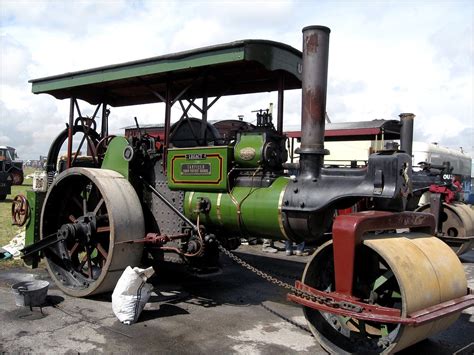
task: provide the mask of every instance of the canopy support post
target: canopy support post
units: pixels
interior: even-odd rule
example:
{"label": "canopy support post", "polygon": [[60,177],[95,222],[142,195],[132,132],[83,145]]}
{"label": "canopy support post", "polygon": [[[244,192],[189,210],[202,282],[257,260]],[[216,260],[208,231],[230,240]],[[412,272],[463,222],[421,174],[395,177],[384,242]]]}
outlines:
{"label": "canopy support post", "polygon": [[109,113],[107,108],[107,104],[108,103],[104,102],[102,104],[102,112],[101,131],[101,138],[108,136],[108,115]]}
{"label": "canopy support post", "polygon": [[278,82],[278,97],[277,118],[277,132],[280,134],[284,133],[283,132],[283,121],[284,99],[284,93],[285,79],[282,73],[279,77]]}
{"label": "canopy support post", "polygon": [[72,147],[73,127],[75,105],[77,105],[75,97],[71,97],[70,102],[69,118],[68,131],[68,137],[67,158],[67,168],[71,168]]}

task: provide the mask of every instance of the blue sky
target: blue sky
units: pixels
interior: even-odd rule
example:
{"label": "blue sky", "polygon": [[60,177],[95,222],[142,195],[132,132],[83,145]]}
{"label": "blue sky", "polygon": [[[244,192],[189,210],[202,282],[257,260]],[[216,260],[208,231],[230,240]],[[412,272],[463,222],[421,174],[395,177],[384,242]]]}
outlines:
{"label": "blue sky", "polygon": [[[31,159],[46,154],[52,140],[64,126],[68,116],[68,103],[45,95],[33,95],[27,80],[67,72],[153,56],[246,38],[255,38],[281,41],[301,50],[301,29],[306,25],[321,24],[331,28],[328,100],[327,111],[333,122],[369,120],[377,118],[396,119],[400,112],[414,112],[417,116],[415,123],[415,139],[426,142],[438,142],[443,146],[460,148],[474,156],[473,79],[473,29],[474,7],[471,1],[184,1],[42,1],[0,0],[0,143],[17,146],[21,159]],[[240,113],[253,120],[250,111],[277,101],[274,93],[243,98],[237,97],[221,101],[215,109],[215,118],[236,118]],[[152,105],[140,108],[113,109],[111,119],[112,131],[119,132],[121,127],[132,124],[135,115],[143,123],[163,122],[162,110]],[[300,121],[300,93],[296,91],[286,96],[285,107],[286,123],[294,127]]]}

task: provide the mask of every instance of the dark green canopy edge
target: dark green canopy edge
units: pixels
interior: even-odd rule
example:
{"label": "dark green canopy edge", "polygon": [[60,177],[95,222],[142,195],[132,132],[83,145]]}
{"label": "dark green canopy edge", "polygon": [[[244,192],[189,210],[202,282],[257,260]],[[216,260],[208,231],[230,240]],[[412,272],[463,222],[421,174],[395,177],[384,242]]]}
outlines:
{"label": "dark green canopy edge", "polygon": [[212,46],[140,60],[85,70],[32,80],[32,92],[36,94],[47,93],[58,99],[73,98],[81,99],[92,104],[106,103],[112,106],[124,106],[160,102],[166,95],[166,89],[170,88],[172,97],[185,92],[180,98],[187,99],[275,91],[283,82],[283,90],[301,88],[302,53],[294,48],[279,42],[260,40],[243,40],[224,44]]}

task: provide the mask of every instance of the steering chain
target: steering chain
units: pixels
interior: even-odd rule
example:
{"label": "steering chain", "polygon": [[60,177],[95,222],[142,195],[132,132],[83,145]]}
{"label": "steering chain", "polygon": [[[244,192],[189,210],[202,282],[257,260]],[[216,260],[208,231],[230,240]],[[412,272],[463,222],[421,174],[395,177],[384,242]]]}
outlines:
{"label": "steering chain", "polygon": [[359,313],[363,311],[363,307],[352,303],[335,301],[332,297],[326,296],[320,296],[299,289],[264,272],[251,265],[230,251],[219,244],[218,247],[220,251],[236,263],[249,270],[270,283],[288,290],[293,294],[298,297],[306,299],[310,301],[326,305],[333,308],[339,308]]}

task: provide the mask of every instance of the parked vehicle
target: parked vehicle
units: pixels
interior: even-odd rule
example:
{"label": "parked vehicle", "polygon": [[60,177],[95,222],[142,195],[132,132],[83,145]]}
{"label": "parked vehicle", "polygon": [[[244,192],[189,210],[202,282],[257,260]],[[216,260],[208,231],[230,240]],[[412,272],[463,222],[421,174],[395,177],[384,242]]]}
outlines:
{"label": "parked vehicle", "polygon": [[13,185],[22,185],[24,180],[23,161],[16,159],[17,157],[15,148],[8,146],[0,146],[0,161],[3,161],[4,167],[4,171],[8,173],[11,179]]}
{"label": "parked vehicle", "polygon": [[8,172],[5,171],[5,165],[4,161],[0,160],[0,201],[1,201],[5,200],[7,195],[11,193],[11,178]]}

